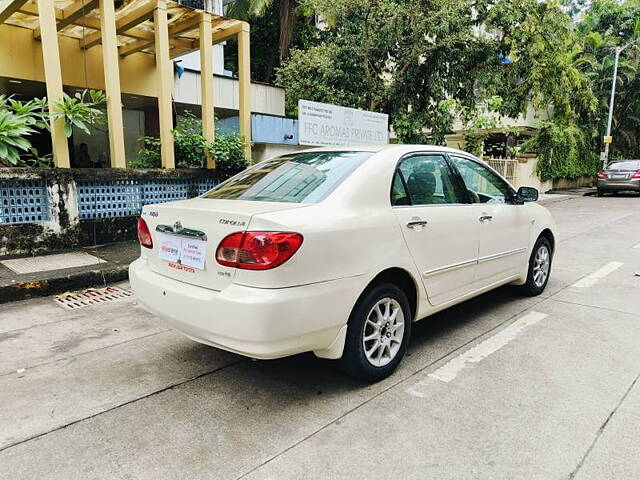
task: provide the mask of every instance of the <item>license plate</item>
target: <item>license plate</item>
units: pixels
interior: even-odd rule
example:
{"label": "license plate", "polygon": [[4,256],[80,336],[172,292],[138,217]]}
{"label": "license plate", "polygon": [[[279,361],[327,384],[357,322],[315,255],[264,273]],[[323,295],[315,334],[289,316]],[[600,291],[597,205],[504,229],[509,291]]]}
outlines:
{"label": "license plate", "polygon": [[158,232],[157,235],[159,245],[158,254],[160,259],[171,263],[202,270],[205,268],[206,248],[206,241],[194,238],[187,237]]}
{"label": "license plate", "polygon": [[614,174],[609,176],[611,177],[609,178],[614,179],[626,179],[627,177],[627,175],[625,174]]}

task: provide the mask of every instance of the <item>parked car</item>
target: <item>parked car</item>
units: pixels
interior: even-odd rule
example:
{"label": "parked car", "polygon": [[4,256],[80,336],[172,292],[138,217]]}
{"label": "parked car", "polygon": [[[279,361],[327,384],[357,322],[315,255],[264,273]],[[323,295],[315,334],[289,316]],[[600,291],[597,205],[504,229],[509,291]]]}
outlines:
{"label": "parked car", "polygon": [[605,169],[598,172],[596,176],[596,183],[598,196],[602,196],[607,192],[631,191],[640,192],[640,160],[620,160],[609,163]]}
{"label": "parked car", "polygon": [[515,189],[486,164],[467,153],[441,146],[397,146],[313,149],[264,161],[225,181],[198,198],[144,207],[137,227],[142,256],[130,265],[130,284],[140,303],[183,334],[199,342],[258,359],[270,359],[310,351],[323,358],[339,359],[347,373],[373,382],[393,372],[406,351],[414,321],[505,284],[517,284],[528,295],[539,295],[548,283],[555,243],[554,222],[549,212],[536,202],[539,193],[532,188]]}

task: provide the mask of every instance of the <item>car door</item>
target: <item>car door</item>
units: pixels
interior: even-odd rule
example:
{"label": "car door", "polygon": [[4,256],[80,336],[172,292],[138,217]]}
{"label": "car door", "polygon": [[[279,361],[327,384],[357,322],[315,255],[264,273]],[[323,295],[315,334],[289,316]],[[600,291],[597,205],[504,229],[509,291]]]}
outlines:
{"label": "car door", "polygon": [[471,208],[480,226],[480,236],[478,262],[476,273],[477,286],[481,288],[503,280],[520,273],[527,261],[527,252],[530,228],[530,219],[525,206],[514,202],[515,192],[502,178],[477,159],[461,155],[450,155],[454,165],[461,176],[472,204]]}
{"label": "car door", "polygon": [[431,304],[440,305],[459,297],[471,291],[477,262],[480,225],[471,207],[467,204],[464,189],[445,155],[440,153],[415,153],[401,159],[394,175],[391,195],[392,207],[399,223],[408,248],[420,272]]}

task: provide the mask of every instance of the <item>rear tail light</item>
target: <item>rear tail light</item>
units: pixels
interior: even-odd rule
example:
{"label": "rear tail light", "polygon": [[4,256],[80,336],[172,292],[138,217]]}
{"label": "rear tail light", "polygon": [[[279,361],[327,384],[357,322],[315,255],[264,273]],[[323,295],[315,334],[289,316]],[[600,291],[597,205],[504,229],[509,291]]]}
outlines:
{"label": "rear tail light", "polygon": [[640,170],[638,170],[633,174],[632,178],[636,179],[640,178]]}
{"label": "rear tail light", "polygon": [[597,177],[601,179],[605,179],[606,177],[606,175],[604,171],[602,170],[597,173]]}
{"label": "rear tail light", "polygon": [[137,228],[137,232],[138,238],[140,245],[146,248],[151,249],[153,248],[153,243],[151,234],[149,229],[145,220],[141,217],[138,221]]}
{"label": "rear tail light", "polygon": [[297,233],[285,232],[270,232],[251,231],[247,232],[238,232],[230,234],[221,241],[216,251],[216,259],[218,263],[225,266],[251,270],[265,270],[274,268],[284,263],[296,253],[303,241],[303,236]]}

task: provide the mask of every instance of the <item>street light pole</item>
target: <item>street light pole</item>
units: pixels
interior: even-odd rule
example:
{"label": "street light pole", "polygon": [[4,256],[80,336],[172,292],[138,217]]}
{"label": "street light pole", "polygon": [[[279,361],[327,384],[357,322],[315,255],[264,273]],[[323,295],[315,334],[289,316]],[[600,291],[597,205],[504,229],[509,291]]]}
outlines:
{"label": "street light pole", "polygon": [[608,162],[608,157],[610,144],[610,140],[612,120],[614,104],[617,76],[618,65],[620,53],[627,47],[616,47],[615,52],[615,56],[614,67],[611,91],[610,99],[606,134],[604,155],[603,156],[603,169],[605,169]]}

